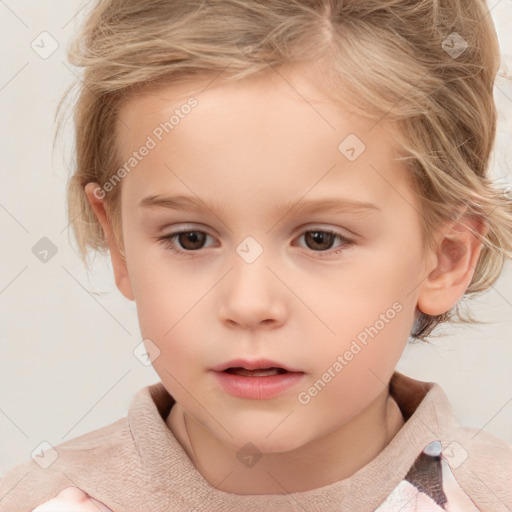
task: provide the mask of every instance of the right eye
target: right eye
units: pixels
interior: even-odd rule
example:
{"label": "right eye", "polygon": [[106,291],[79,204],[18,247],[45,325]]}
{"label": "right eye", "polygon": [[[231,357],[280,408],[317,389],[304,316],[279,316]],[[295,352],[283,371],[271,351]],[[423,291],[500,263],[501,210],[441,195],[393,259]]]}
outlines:
{"label": "right eye", "polygon": [[[177,254],[181,255],[192,252],[195,252],[202,248],[204,242],[209,235],[203,231],[195,230],[183,230],[181,231],[173,232],[168,235],[158,238],[158,241],[163,244],[165,248]],[[178,248],[174,240],[176,239],[183,249]]]}

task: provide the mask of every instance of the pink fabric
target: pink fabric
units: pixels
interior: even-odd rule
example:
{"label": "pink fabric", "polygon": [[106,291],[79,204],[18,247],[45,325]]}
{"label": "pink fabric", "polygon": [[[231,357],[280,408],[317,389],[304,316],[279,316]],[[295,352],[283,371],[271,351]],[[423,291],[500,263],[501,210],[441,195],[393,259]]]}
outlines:
{"label": "pink fabric", "polygon": [[[347,479],[311,491],[277,495],[240,495],[216,490],[202,477],[165,423],[174,400],[160,382],[141,389],[132,399],[127,416],[111,424],[54,447],[59,456],[49,468],[43,469],[33,460],[18,465],[0,479],[0,512],[30,512],[39,505],[53,498],[64,488],[76,485],[115,512],[226,511],[301,511],[392,512],[396,510],[412,512],[467,511],[510,512],[512,508],[512,448],[505,442],[487,432],[458,425],[446,395],[438,384],[417,381],[395,371],[390,383],[390,391],[399,405],[406,420],[405,425],[377,457]],[[422,485],[426,485],[426,493],[419,490]],[[435,496],[440,504],[433,500],[429,493]]]}

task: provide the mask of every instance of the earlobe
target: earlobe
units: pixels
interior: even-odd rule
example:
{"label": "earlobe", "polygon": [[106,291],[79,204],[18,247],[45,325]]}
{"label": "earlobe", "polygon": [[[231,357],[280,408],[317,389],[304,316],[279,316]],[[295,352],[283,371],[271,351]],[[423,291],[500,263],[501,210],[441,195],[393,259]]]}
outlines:
{"label": "earlobe", "polygon": [[85,186],[85,192],[89,202],[96,216],[102,227],[109,249],[115,277],[116,284],[118,288],[125,297],[130,300],[135,300],[130,280],[125,256],[121,252],[115,240],[108,214],[105,208],[104,199],[101,194],[97,191],[101,189],[97,183],[91,182]]}
{"label": "earlobe", "polygon": [[471,282],[482,248],[482,243],[473,232],[485,235],[487,227],[481,219],[466,217],[464,219],[450,224],[444,231],[436,252],[436,267],[430,270],[428,275],[423,282],[420,288],[417,307],[423,313],[433,316],[442,314],[450,310],[463,296]]}

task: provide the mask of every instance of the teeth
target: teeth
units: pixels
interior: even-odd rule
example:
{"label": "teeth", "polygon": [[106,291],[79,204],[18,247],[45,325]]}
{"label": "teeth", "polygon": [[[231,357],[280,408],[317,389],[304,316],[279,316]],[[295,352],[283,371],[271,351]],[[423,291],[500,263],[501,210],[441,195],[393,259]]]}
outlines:
{"label": "teeth", "polygon": [[242,376],[248,376],[252,377],[267,376],[276,375],[285,372],[277,368],[263,369],[253,370],[249,370],[242,368],[231,368],[227,370],[230,373]]}

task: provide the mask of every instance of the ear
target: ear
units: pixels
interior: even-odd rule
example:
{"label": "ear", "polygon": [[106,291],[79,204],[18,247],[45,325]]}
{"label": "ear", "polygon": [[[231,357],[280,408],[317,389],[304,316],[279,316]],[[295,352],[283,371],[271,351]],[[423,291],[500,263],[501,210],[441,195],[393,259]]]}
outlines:
{"label": "ear", "polygon": [[130,300],[134,300],[134,296],[130,281],[125,257],[121,252],[116,243],[111,226],[110,219],[105,208],[104,199],[104,193],[97,183],[91,182],[86,185],[85,190],[88,200],[103,229],[109,249],[115,277],[115,281],[118,288],[125,297]]}
{"label": "ear", "polygon": [[482,247],[482,243],[470,230],[485,235],[488,229],[484,221],[473,217],[465,216],[461,220],[453,221],[444,227],[440,235],[434,259],[435,265],[421,286],[417,306],[420,311],[428,315],[435,316],[449,311],[465,293],[472,280]]}

